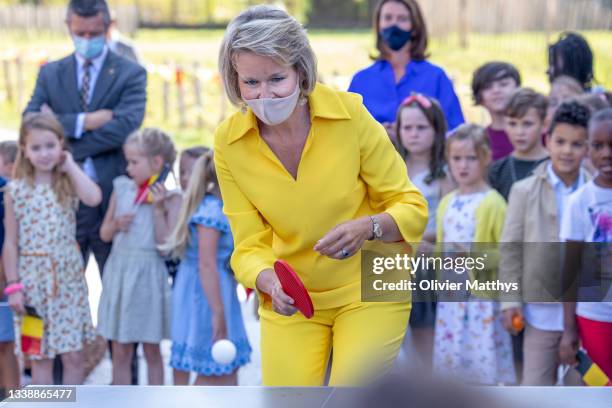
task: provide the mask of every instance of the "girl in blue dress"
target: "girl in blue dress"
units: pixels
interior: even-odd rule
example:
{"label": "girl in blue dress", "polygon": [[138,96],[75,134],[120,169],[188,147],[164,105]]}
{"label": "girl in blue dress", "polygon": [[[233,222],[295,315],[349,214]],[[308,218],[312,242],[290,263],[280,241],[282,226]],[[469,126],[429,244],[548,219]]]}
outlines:
{"label": "girl in blue dress", "polygon": [[[233,248],[233,239],[228,221],[222,211],[223,204],[221,199],[213,162],[213,152],[209,151],[196,161],[179,214],[177,225],[171,235],[165,248],[181,259],[173,291],[172,345],[170,365],[174,368],[174,385],[188,385],[191,371],[197,374],[195,385],[237,385],[237,369],[250,361],[251,348],[246,333],[236,292],[237,284],[229,267],[229,261]],[[214,342],[221,339],[228,339],[234,343],[237,349],[236,359],[228,364],[220,364],[214,361],[211,355],[211,349]]]}

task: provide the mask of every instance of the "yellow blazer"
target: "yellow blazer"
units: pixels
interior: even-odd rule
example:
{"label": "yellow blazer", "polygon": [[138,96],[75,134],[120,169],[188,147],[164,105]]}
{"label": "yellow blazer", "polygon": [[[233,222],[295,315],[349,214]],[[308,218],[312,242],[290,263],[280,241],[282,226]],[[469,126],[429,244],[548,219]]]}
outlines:
{"label": "yellow blazer", "polygon": [[385,212],[393,216],[406,243],[420,242],[427,220],[427,204],[422,195],[409,180],[405,164],[390,141],[384,129],[366,110],[359,95],[335,90],[318,83],[309,98],[311,128],[301,157],[296,180],[290,175],[260,135],[256,118],[250,109],[245,113],[237,112],[220,124],[215,133],[215,166],[224,203],[224,211],[230,223],[235,245],[231,265],[237,279],[247,287],[254,288],[257,276],[263,269],[272,268],[276,259],[283,259],[293,266],[311,295],[315,309],[334,308],[360,300],[360,253],[344,260],[335,260],[321,255],[313,250],[314,244],[336,225],[364,216]]}

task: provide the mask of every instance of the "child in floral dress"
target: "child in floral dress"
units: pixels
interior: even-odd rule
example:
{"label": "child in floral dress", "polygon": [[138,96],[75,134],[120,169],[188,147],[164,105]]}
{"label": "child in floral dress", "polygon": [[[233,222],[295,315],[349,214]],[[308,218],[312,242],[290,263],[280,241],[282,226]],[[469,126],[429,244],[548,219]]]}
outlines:
{"label": "child in floral dress", "polygon": [[82,351],[84,342],[93,341],[95,334],[91,319],[82,257],[76,241],[76,212],[79,199],[87,206],[97,206],[101,200],[100,188],[77,166],[69,152],[63,150],[65,141],[62,126],[51,114],[35,113],[25,117],[21,126],[18,157],[15,166],[15,177],[10,183],[5,199],[5,225],[6,233],[3,251],[3,259],[8,285],[5,291],[9,296],[9,305],[21,317],[25,312],[25,306],[31,306],[43,320],[43,335],[39,354],[29,356],[32,360],[32,383],[37,384],[53,384],[52,370],[54,358],[60,354],[64,367],[63,384],[81,384],[84,379],[84,361]]}
{"label": "child in floral dress", "polygon": [[[435,372],[465,379],[471,383],[484,384],[513,383],[515,379],[510,335],[504,330],[499,303],[469,294],[466,301],[438,302],[435,335],[433,364]],[[437,210],[438,250],[450,246],[457,248],[466,247],[472,243],[498,242],[503,228],[506,207],[504,199],[485,182],[486,169],[491,157],[490,147],[484,129],[475,125],[462,125],[448,138],[446,148],[447,158],[452,175],[459,188],[444,197]],[[459,252],[468,252],[465,248]]]}

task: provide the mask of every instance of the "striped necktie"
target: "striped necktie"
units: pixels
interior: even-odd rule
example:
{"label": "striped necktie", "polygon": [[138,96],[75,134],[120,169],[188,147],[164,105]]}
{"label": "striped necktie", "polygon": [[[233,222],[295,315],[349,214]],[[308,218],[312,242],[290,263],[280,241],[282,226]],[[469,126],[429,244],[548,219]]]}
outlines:
{"label": "striped necktie", "polygon": [[92,64],[91,60],[88,59],[84,61],[83,68],[84,72],[83,73],[81,88],[80,92],[81,106],[84,112],[88,111],[88,102],[90,87],[90,69]]}

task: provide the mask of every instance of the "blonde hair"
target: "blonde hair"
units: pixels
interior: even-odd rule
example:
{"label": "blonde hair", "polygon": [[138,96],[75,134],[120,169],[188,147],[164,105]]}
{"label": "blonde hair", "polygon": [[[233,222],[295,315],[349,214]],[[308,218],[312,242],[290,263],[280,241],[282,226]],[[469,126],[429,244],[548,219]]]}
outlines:
{"label": "blonde hair", "polygon": [[171,168],[176,158],[177,153],[173,143],[169,135],[163,131],[157,128],[144,128],[135,131],[129,135],[124,144],[124,145],[135,144],[139,147],[147,158],[151,159],[157,156],[161,156],[165,164],[169,165]]}
{"label": "blonde hair", "polygon": [[212,193],[218,189],[218,183],[213,158],[213,151],[210,150],[196,160],[178,216],[176,225],[165,243],[159,248],[165,252],[170,252],[173,257],[181,257],[184,253],[189,242],[189,221],[207,193]]}
{"label": "blonde hair", "polygon": [[451,146],[453,142],[468,140],[472,141],[477,155],[483,161],[488,162],[491,157],[491,149],[489,139],[485,129],[481,126],[474,124],[462,124],[453,131],[451,132],[446,141],[446,149],[445,153],[447,161],[449,160],[450,145]]}
{"label": "blonde hair", "polygon": [[[30,186],[34,186],[34,179],[35,169],[31,162],[25,155],[25,148],[29,134],[33,130],[42,130],[51,132],[56,136],[61,147],[64,148],[65,144],[65,137],[62,125],[52,114],[46,113],[35,112],[26,114],[23,119],[21,124],[18,143],[18,149],[13,172],[14,178],[18,180],[25,180]],[[60,170],[60,166],[56,165],[52,171],[52,180],[51,187],[60,205],[66,207],[70,206],[76,197],[75,191],[71,181],[68,175]]]}
{"label": "blonde hair", "polygon": [[317,62],[304,28],[291,16],[283,10],[277,7],[265,5],[258,5],[247,9],[231,21],[226,30],[220,49],[218,61],[219,71],[224,83],[225,91],[231,103],[237,106],[243,102],[240,91],[238,77],[235,66],[235,57],[242,52],[251,52],[261,56],[270,57],[284,65],[293,68],[298,72],[299,84],[302,96],[309,95],[315,87],[317,75]]}

